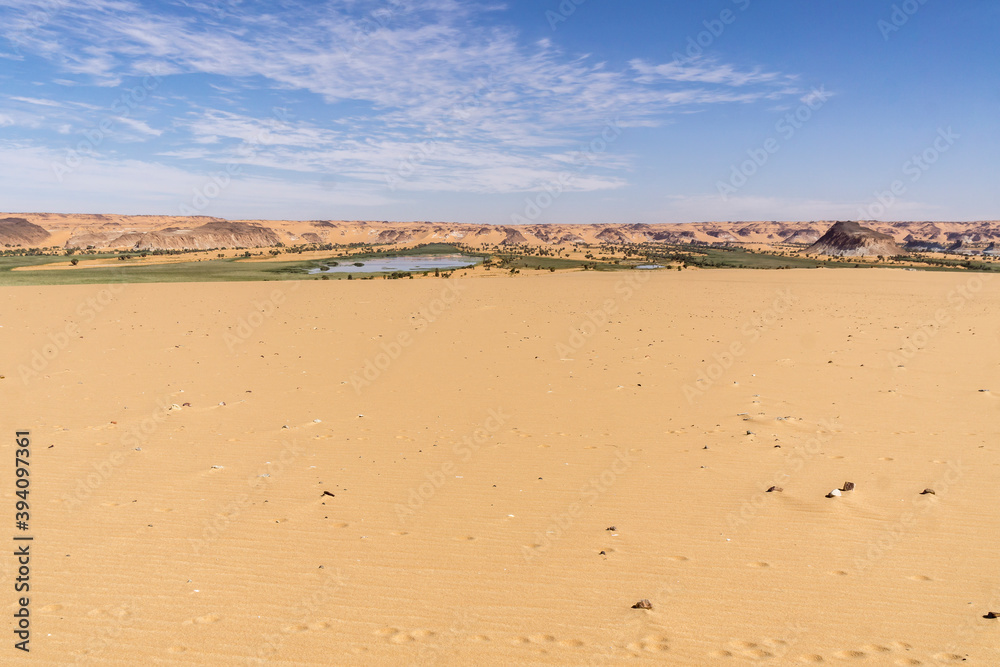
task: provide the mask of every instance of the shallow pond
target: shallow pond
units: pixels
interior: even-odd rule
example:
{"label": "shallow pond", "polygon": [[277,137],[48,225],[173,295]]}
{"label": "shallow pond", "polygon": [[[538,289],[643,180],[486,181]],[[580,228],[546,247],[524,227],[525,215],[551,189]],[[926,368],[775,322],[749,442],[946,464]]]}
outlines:
{"label": "shallow pond", "polygon": [[[426,255],[392,256],[376,258],[360,258],[356,260],[340,260],[338,266],[322,267],[310,270],[309,274],[334,273],[371,273],[416,272],[431,271],[435,269],[441,269],[448,270],[473,266],[481,262],[483,258],[456,254],[445,255]],[[356,262],[363,265],[355,266]]]}

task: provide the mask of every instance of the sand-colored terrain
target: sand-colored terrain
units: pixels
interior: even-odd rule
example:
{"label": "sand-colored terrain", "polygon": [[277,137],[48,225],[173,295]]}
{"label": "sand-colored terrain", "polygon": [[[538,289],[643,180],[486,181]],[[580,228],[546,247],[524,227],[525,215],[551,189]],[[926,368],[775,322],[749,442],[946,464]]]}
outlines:
{"label": "sand-colored terrain", "polygon": [[[580,244],[676,243],[731,244],[771,247],[793,244],[808,246],[821,237],[836,221],[761,221],[636,224],[531,224],[524,218],[519,224],[495,225],[444,222],[354,221],[330,220],[256,220],[228,221],[220,218],[39,213],[0,213],[0,223],[9,218],[39,226],[38,232],[49,236],[32,244],[45,247],[110,249],[124,251],[271,247],[278,242],[288,245],[329,244],[373,244],[405,246],[430,243],[461,243],[472,246],[519,245],[568,248]],[[960,222],[867,222],[863,225],[892,237],[901,245],[911,240],[948,245],[969,244],[982,248],[1000,241],[1000,221]],[[21,243],[21,233],[13,234],[0,225],[0,242]]]}
{"label": "sand-colored terrain", "polygon": [[[32,430],[32,664],[169,665],[675,665],[810,664],[881,665],[1000,664],[1000,622],[982,616],[1000,609],[1000,510],[1000,282],[978,274],[877,271],[794,270],[527,274],[503,279],[28,287],[0,289],[0,423],[3,427],[2,501],[13,514],[14,431]],[[14,592],[5,585],[6,637],[0,662],[12,665]],[[847,480],[858,486],[837,499],[823,496]],[[9,583],[16,567],[9,555],[0,564]],[[630,609],[645,598],[653,609]]]}

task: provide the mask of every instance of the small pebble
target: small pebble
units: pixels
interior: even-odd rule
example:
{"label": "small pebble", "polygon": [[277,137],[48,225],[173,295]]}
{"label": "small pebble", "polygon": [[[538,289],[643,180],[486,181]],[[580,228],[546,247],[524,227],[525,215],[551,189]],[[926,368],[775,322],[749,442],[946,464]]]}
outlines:
{"label": "small pebble", "polygon": [[781,488],[776,486],[772,486],[768,488],[766,492],[768,493],[777,492],[783,492],[783,488]]}
{"label": "small pebble", "polygon": [[830,492],[830,493],[826,495],[827,498],[840,497],[842,494],[840,490],[841,489],[835,489]]}
{"label": "small pebble", "polygon": [[936,495],[936,493],[933,489],[927,488],[928,489],[924,489],[921,493],[921,495]]}
{"label": "small pebble", "polygon": [[642,609],[651,610],[652,606],[651,602],[647,599],[643,599],[638,602],[631,607],[634,609]]}

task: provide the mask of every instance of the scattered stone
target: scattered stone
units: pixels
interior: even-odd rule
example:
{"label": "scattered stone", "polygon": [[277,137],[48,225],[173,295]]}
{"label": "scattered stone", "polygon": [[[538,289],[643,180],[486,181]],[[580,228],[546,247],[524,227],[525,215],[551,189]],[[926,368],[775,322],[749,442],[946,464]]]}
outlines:
{"label": "scattered stone", "polygon": [[191,407],[191,403],[187,402],[186,402],[182,404],[182,407]]}
{"label": "scattered stone", "polygon": [[607,555],[605,551],[601,550],[603,551],[600,551],[599,555],[605,556]]}
{"label": "scattered stone", "polygon": [[783,492],[783,488],[775,486],[772,486],[767,489],[766,493],[779,492]]}
{"label": "scattered stone", "polygon": [[988,619],[995,619],[1000,618],[1000,614],[991,611],[984,615],[983,618]]}
{"label": "scattered stone", "polygon": [[830,492],[830,493],[826,495],[827,498],[840,497],[842,494],[840,489],[835,489]]}
{"label": "scattered stone", "polygon": [[611,526],[611,527],[606,528],[606,531],[615,531],[617,530],[615,526]]}
{"label": "scattered stone", "polygon": [[323,491],[321,497],[326,496],[335,497],[335,494],[332,493],[328,491]]}
{"label": "scattered stone", "polygon": [[855,489],[855,484],[852,482],[848,481],[843,485],[842,490],[843,491],[848,492],[846,491],[851,491]]}
{"label": "scattered stone", "polygon": [[752,431],[748,430],[746,431],[746,435],[750,436],[755,435]]}
{"label": "scattered stone", "polygon": [[936,495],[936,493],[933,489],[927,488],[921,492],[921,495]]}
{"label": "scattered stone", "polygon": [[638,602],[631,607],[634,609],[642,609],[651,610],[652,606],[651,602],[647,599],[643,599]]}

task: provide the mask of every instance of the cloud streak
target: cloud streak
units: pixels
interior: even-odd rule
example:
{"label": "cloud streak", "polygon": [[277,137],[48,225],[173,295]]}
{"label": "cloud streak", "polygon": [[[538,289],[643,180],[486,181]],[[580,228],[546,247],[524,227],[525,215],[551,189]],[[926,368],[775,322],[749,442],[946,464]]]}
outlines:
{"label": "cloud streak", "polygon": [[[191,172],[234,161],[247,163],[275,178],[332,178],[367,189],[386,186],[387,176],[422,156],[408,177],[397,182],[400,189],[429,192],[505,193],[537,190],[552,182],[592,136],[611,120],[625,128],[655,127],[670,123],[672,115],[712,106],[794,99],[805,93],[794,76],[705,59],[657,64],[634,58],[618,70],[584,56],[567,54],[547,40],[525,44],[514,30],[481,19],[499,14],[503,7],[456,0],[388,0],[381,5],[353,1],[312,3],[285,0],[277,10],[271,2],[244,1],[145,3],[128,0],[80,0],[71,4],[49,0],[0,0],[4,37],[53,66],[60,76],[94,87],[114,86],[154,72],[179,94],[167,104],[164,97],[156,102],[169,119],[127,118],[122,122],[132,130],[120,142],[156,142],[150,152]],[[607,152],[573,188],[591,191],[614,189],[627,183],[631,157]],[[194,77],[209,77],[204,96],[193,94]],[[276,122],[268,107],[288,106],[291,111]],[[252,159],[240,154],[248,142],[255,146]],[[19,98],[38,106],[46,100]]]}

